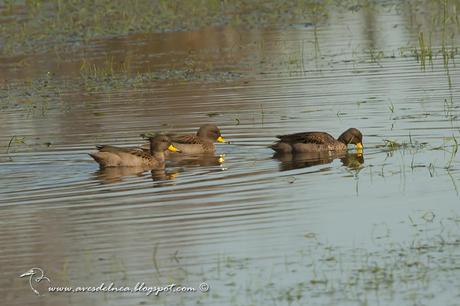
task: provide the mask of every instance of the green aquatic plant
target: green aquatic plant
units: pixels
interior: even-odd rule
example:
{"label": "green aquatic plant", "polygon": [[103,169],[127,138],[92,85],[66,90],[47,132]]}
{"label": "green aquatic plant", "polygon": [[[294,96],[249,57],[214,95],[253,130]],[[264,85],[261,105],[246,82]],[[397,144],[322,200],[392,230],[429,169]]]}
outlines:
{"label": "green aquatic plant", "polygon": [[6,151],[6,154],[8,154],[11,148],[15,145],[20,145],[25,144],[25,137],[16,136],[12,136],[9,141]]}
{"label": "green aquatic plant", "polygon": [[51,73],[49,72],[35,79],[31,79],[20,82],[11,83],[7,83],[4,87],[0,88],[0,100],[3,108],[13,108],[18,109],[23,112],[26,118],[41,117],[45,117],[50,109],[57,103],[54,102],[61,102],[61,89],[63,85],[61,81],[56,81]]}
{"label": "green aquatic plant", "polygon": [[430,46],[426,44],[423,32],[419,32],[418,40],[419,46],[419,53],[417,53],[418,60],[420,61],[421,67],[424,71],[426,67],[426,59],[427,57],[432,64],[433,51],[432,53],[431,43]]}
{"label": "green aquatic plant", "polygon": [[395,107],[393,103],[391,102],[392,103],[388,106],[388,110],[389,109],[391,113],[394,113],[395,109]]}
{"label": "green aquatic plant", "polygon": [[375,146],[378,148],[384,148],[390,152],[409,149],[418,150],[425,148],[427,144],[426,142],[420,142],[413,140],[410,134],[409,135],[409,142],[403,142],[405,141],[400,142],[395,140],[385,139],[383,139],[383,144]]}
{"label": "green aquatic plant", "polygon": [[378,50],[374,48],[367,48],[369,49],[365,50],[365,53],[369,55],[371,62],[379,64],[381,66],[380,62],[385,56],[384,52],[382,50]]}
{"label": "green aquatic plant", "polygon": [[152,255],[152,259],[154,267],[158,277],[160,277],[162,276],[160,270],[157,256],[158,250],[159,243],[155,244]]}
{"label": "green aquatic plant", "polygon": [[[446,166],[444,167],[447,169],[451,169],[453,165],[454,159],[458,151],[458,142],[455,136],[454,135],[451,137],[446,138],[443,140],[448,143],[452,142],[450,153],[450,157],[448,162]],[[446,147],[446,143],[445,143],[444,147]],[[448,149],[447,151],[449,152]]]}

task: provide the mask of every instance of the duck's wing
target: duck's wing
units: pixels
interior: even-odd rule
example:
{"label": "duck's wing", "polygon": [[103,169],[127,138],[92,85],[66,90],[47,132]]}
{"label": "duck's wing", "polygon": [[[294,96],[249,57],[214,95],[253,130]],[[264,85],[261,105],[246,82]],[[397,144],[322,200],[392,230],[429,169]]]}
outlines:
{"label": "duck's wing", "polygon": [[327,133],[323,132],[302,132],[298,133],[284,135],[280,135],[276,136],[280,141],[280,142],[291,143],[289,144],[300,143],[324,144],[327,144],[336,141],[333,136]]}
{"label": "duck's wing", "polygon": [[[171,140],[171,142],[179,144],[184,144],[188,145],[193,144],[201,144],[204,142],[199,137],[193,134],[178,135],[176,134],[167,134],[167,135]],[[147,152],[151,151],[150,150],[150,145],[149,143],[146,143],[136,148],[138,149]]]}
{"label": "duck's wing", "polygon": [[174,135],[170,136],[173,143],[188,144],[202,144],[203,142],[201,138],[196,135],[192,134],[188,134],[184,135]]}
{"label": "duck's wing", "polygon": [[108,145],[98,145],[96,146],[99,152],[108,152],[117,154],[118,153],[125,153],[130,154],[141,157],[149,157],[149,154],[140,148],[138,147],[119,147]]}

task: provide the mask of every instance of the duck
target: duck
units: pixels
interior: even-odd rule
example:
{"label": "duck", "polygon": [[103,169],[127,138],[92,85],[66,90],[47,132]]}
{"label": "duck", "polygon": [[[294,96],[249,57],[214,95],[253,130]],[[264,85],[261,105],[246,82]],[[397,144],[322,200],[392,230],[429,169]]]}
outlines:
{"label": "duck", "polygon": [[[228,143],[221,134],[220,129],[214,124],[203,124],[198,130],[196,134],[174,135],[170,135],[171,141],[173,146],[180,150],[182,154],[187,154],[191,155],[200,154],[211,154],[215,153],[215,142],[224,143]],[[147,144],[140,147],[144,150],[148,150]]]}
{"label": "duck", "polygon": [[362,133],[356,128],[349,128],[336,139],[326,132],[318,132],[314,131],[310,132],[303,132],[276,136],[279,140],[269,147],[278,153],[305,153],[338,152],[346,152],[348,144],[355,144],[357,151],[362,151],[363,147],[362,141],[363,137]]}
{"label": "duck", "polygon": [[93,153],[88,153],[102,168],[113,167],[143,167],[151,169],[158,168],[164,168],[165,160],[165,151],[180,152],[180,150],[173,145],[172,146],[171,140],[168,136],[162,135],[157,135],[157,136],[149,138],[150,145],[150,149],[148,152],[137,148],[127,148],[108,145],[101,145],[97,146],[98,151]]}

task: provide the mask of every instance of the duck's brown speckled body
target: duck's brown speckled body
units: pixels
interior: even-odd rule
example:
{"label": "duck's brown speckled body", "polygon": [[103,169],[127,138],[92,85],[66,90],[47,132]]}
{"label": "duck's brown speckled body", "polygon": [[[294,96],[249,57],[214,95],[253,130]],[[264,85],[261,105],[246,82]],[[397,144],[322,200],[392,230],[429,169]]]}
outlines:
{"label": "duck's brown speckled body", "polygon": [[362,150],[362,140],[363,136],[359,130],[355,128],[350,128],[340,135],[338,139],[325,132],[303,132],[292,134],[276,136],[279,140],[270,146],[273,150],[279,153],[302,153],[325,152],[329,151],[332,152],[346,152],[348,144],[355,144],[358,150]]}
{"label": "duck's brown speckled body", "polygon": [[101,167],[144,167],[152,169],[155,168],[163,168],[164,166],[165,157],[164,153],[168,150],[176,152],[178,150],[171,144],[171,140],[166,136],[161,135],[150,138],[150,151],[145,151],[138,148],[127,148],[104,145],[97,146],[98,151],[89,154],[95,161],[99,163]]}

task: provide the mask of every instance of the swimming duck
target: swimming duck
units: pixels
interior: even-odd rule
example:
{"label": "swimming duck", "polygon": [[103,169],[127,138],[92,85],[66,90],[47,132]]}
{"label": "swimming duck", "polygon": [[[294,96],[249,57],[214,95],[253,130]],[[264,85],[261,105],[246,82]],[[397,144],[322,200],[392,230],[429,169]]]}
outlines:
{"label": "swimming duck", "polygon": [[[184,154],[194,154],[215,153],[215,147],[214,142],[225,143],[226,141],[222,136],[219,128],[214,124],[206,124],[201,126],[196,134],[176,135],[172,135],[170,136],[173,146],[180,150]],[[145,150],[148,149],[147,145],[143,145],[141,148]]]}
{"label": "swimming duck", "polygon": [[164,168],[165,155],[165,151],[180,152],[176,147],[171,144],[170,138],[164,135],[159,135],[148,139],[150,142],[150,149],[149,153],[138,148],[127,148],[104,145],[97,146],[98,152],[88,154],[99,163],[101,167],[118,167],[122,166],[133,167],[160,168]]}
{"label": "swimming duck", "polygon": [[362,142],[363,135],[357,128],[350,128],[341,134],[337,139],[325,132],[304,132],[292,134],[276,136],[279,140],[269,147],[279,153],[307,153],[331,151],[336,152],[347,151],[347,144],[355,144],[358,151],[361,151],[363,147]]}

